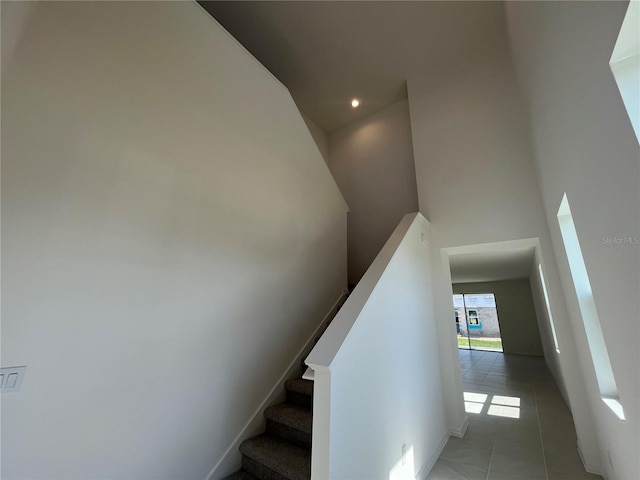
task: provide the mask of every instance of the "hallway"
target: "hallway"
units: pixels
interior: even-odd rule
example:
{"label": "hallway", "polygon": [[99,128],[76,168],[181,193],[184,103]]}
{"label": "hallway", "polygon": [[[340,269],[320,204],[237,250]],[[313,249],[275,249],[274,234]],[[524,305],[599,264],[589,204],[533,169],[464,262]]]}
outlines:
{"label": "hallway", "polygon": [[469,417],[469,426],[464,438],[451,437],[429,475],[427,480],[596,480],[602,477],[585,472],[577,451],[577,440],[572,418],[550,373],[543,358],[469,350],[459,350],[460,364],[462,370],[466,412]]}

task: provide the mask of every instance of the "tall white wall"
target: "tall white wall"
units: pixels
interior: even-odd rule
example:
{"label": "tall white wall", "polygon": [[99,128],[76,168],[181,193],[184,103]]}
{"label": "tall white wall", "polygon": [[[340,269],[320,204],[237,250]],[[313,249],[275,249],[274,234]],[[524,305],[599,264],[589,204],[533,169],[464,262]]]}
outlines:
{"label": "tall white wall", "polygon": [[350,283],[357,283],[370,265],[404,215],[418,210],[415,173],[408,102],[404,100],[329,135],[329,166],[350,208],[348,219],[348,274]]}
{"label": "tall white wall", "polygon": [[[587,394],[595,424],[604,472],[609,479],[640,478],[639,452],[640,448],[640,378],[638,374],[640,333],[638,326],[640,279],[640,252],[638,242],[640,235],[640,149],[609,67],[609,61],[628,2],[514,2],[507,4],[507,16],[514,63],[529,110],[532,135],[544,206],[574,332],[582,372],[587,381]],[[568,198],[622,404],[627,421],[620,421],[600,399],[576,296],[556,216],[564,192]],[[615,237],[632,239],[626,242],[616,243]]]}
{"label": "tall white wall", "polygon": [[447,248],[530,239],[538,239],[549,286],[550,301],[566,356],[563,375],[555,377],[568,383],[560,388],[567,391],[583,453],[589,463],[599,463],[592,421],[585,395],[585,389],[575,352],[572,329],[568,319],[552,249],[533,161],[528,126],[504,37],[500,42],[465,57],[455,58],[449,63],[408,79],[408,89],[420,211],[431,221],[437,260],[442,265],[434,265],[435,300],[441,347],[452,360],[443,365],[444,399],[450,428],[458,428],[463,422],[464,412],[460,410],[459,399],[462,395],[462,384],[456,359],[455,332],[451,302],[452,293]]}
{"label": "tall white wall", "polygon": [[543,352],[535,309],[529,279],[515,279],[502,281],[486,282],[462,283],[453,284],[453,293],[493,293],[495,296],[501,335],[504,353],[541,356]]}
{"label": "tall white wall", "polygon": [[524,114],[506,46],[501,45],[478,57],[461,58],[421,76],[410,78],[408,84],[417,181],[420,209],[432,223],[435,235],[446,247],[536,237],[547,230],[537,185]]}
{"label": "tall white wall", "polygon": [[[2,395],[2,473],[4,479],[205,479],[346,285],[346,206],[289,93],[195,2],[43,2],[30,11],[2,73],[2,366],[28,365],[21,392]],[[3,1],[3,45],[7,10]]]}

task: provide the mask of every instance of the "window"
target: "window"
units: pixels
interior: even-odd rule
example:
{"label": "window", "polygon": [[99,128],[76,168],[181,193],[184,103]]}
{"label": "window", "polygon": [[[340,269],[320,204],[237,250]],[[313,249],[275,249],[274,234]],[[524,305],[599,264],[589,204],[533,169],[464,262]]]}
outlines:
{"label": "window", "polygon": [[478,316],[478,311],[476,310],[469,310],[468,312],[468,316],[469,324],[472,325],[479,325]]}
{"label": "window", "polygon": [[545,302],[553,339],[556,352],[560,354],[559,346],[554,323],[551,311],[550,304],[543,272],[541,264],[538,264],[538,268],[540,280],[541,285]]}
{"label": "window", "polygon": [[640,23],[640,2],[630,1],[629,5],[610,60],[610,67],[619,89],[623,101],[636,136],[640,141],[640,90],[638,86],[640,82],[640,38],[638,27]]}
{"label": "window", "polygon": [[617,388],[592,291],[569,204],[566,193],[565,192],[557,216],[575,290],[591,356],[601,397],[604,402],[621,420],[625,419],[623,408],[619,401]]}

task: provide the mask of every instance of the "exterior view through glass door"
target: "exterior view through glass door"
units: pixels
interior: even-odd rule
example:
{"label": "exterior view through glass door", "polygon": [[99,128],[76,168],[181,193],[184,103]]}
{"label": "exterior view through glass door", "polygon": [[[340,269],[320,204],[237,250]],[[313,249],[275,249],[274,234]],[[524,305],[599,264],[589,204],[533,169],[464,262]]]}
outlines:
{"label": "exterior view through glass door", "polygon": [[490,293],[479,293],[475,294],[453,294],[453,304],[459,348],[494,351],[503,352],[496,303],[494,294]]}

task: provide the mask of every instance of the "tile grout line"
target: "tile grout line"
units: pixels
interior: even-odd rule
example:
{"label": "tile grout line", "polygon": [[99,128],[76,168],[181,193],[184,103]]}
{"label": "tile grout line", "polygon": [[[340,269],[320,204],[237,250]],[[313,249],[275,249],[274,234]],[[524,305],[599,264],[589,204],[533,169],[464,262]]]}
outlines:
{"label": "tile grout line", "polygon": [[497,440],[497,433],[496,436],[494,439],[492,448],[491,453],[489,464],[488,466],[486,480],[490,480],[489,479],[492,463],[493,457],[494,455],[495,447]]}
{"label": "tile grout line", "polygon": [[542,449],[542,453],[546,479],[549,480],[549,476],[547,464],[543,438],[542,434],[540,418],[540,413],[538,407],[536,390],[534,385],[533,389],[537,420],[538,422],[538,428],[540,439]]}
{"label": "tile grout line", "polygon": [[[491,454],[487,472],[486,480],[489,480],[491,470],[492,462],[495,450],[495,448],[498,436],[498,429],[494,438],[493,445],[491,450]],[[495,363],[497,356],[496,357],[496,358],[492,364],[489,371],[491,371],[491,369]],[[496,428],[499,429],[499,422]]]}
{"label": "tile grout line", "polygon": [[[479,359],[475,361],[465,374],[473,370],[474,367],[484,355],[482,355]],[[488,373],[487,371],[482,378],[482,379],[478,385],[478,386],[482,386],[482,383],[485,379]],[[463,375],[463,384],[464,382],[464,373]],[[475,384],[475,383],[476,382],[472,383]],[[495,359],[494,362],[495,364]],[[491,368],[490,366],[489,369]],[[473,382],[468,382],[471,383]]]}
{"label": "tile grout line", "polygon": [[[495,446],[497,439],[497,434],[494,438],[490,457],[489,466],[488,464],[485,480],[489,480],[489,474],[493,457]],[[480,382],[479,389],[483,388],[482,383],[486,377],[493,367],[497,358],[496,357],[482,378]],[[468,369],[466,373],[472,372],[474,367],[476,366],[480,359],[480,358],[484,357],[484,353],[479,359],[473,362],[472,366]],[[458,462],[453,461],[457,464]],[[459,465],[464,465],[463,463]],[[475,467],[470,467],[473,468]]]}

